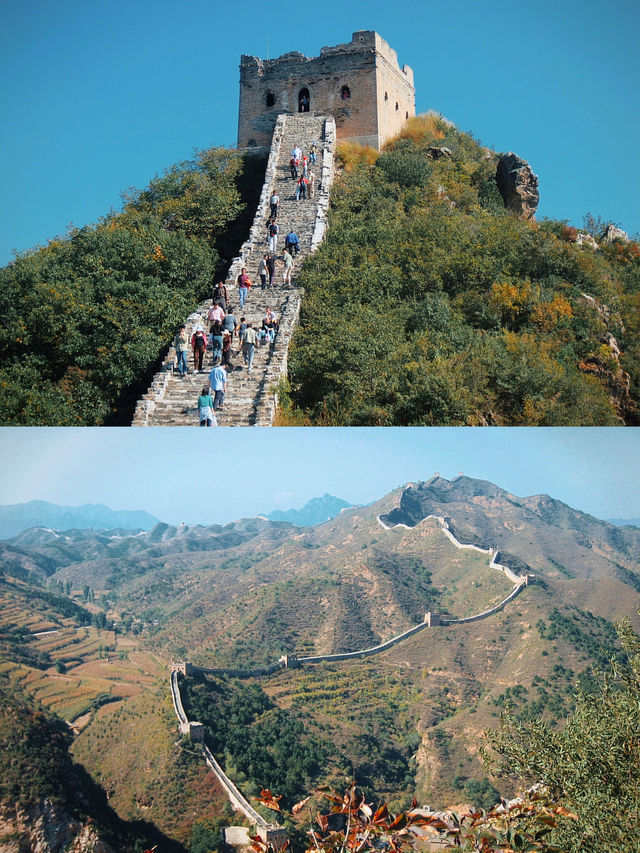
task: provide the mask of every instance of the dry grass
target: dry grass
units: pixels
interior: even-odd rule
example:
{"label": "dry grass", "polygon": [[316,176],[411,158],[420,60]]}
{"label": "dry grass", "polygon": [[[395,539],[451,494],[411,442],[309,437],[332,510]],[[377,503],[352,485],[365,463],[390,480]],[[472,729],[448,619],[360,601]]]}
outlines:
{"label": "dry grass", "polygon": [[352,142],[341,142],[337,147],[337,154],[340,167],[347,172],[352,172],[363,166],[369,166],[374,164],[378,156],[378,152],[375,148]]}
{"label": "dry grass", "polygon": [[448,127],[448,123],[439,115],[435,113],[429,112],[411,118],[406,122],[401,131],[397,136],[390,140],[390,144],[399,139],[409,139],[415,142],[435,142],[444,139],[447,133]]}

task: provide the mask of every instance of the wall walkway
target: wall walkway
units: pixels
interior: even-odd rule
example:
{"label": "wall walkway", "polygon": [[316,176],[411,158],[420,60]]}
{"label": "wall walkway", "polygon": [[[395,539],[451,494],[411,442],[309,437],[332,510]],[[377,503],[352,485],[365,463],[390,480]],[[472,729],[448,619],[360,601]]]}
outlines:
{"label": "wall walkway", "polygon": [[[224,788],[234,808],[242,812],[255,826],[267,828],[269,824],[262,817],[248,802],[222,769],[207,746],[203,743],[203,750],[206,761]],[[170,683],[173,707],[180,724],[181,731],[191,723],[198,725],[195,721],[189,721],[183,708],[178,679],[179,669],[172,669]]]}
{"label": "wall walkway", "polygon": [[[268,426],[273,423],[276,410],[276,388],[281,378],[286,377],[289,345],[292,333],[298,321],[302,292],[297,283],[296,273],[305,257],[313,253],[324,239],[331,186],[334,174],[335,122],[333,118],[310,113],[278,117],[259,203],[249,237],[232,263],[225,282],[237,321],[242,315],[258,329],[268,306],[274,309],[280,319],[280,325],[274,343],[256,347],[252,373],[245,369],[238,341],[234,342],[232,360],[235,370],[229,371],[224,409],[217,414],[220,426],[256,425]],[[137,403],[132,426],[192,426],[198,423],[197,399],[212,367],[210,350],[205,354],[204,371],[200,374],[191,372],[184,378],[174,371],[177,362],[175,350],[171,346],[163,360],[162,369],[155,375],[148,390]],[[281,267],[277,265],[274,289],[261,290],[258,269],[260,260],[267,251],[266,228],[270,211],[269,199],[274,188],[281,198],[278,216],[279,233],[278,249],[281,255],[286,233],[293,229],[299,235],[301,250],[295,262],[291,287],[283,288]],[[294,197],[295,185],[290,176],[289,162],[292,148],[297,144],[307,153],[313,141],[318,143],[317,165],[311,168],[315,175],[315,198],[297,202]],[[239,309],[235,282],[243,266],[254,283],[243,311]],[[210,299],[200,305],[185,321],[189,338],[198,323],[208,331],[207,313],[212,303]],[[189,371],[193,368],[192,350],[189,350]]]}

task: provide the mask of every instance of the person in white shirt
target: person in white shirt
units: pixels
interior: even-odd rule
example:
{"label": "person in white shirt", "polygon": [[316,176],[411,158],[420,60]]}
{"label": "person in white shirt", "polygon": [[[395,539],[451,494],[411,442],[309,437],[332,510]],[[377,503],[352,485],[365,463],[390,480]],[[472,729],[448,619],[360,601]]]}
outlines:
{"label": "person in white shirt", "polygon": [[277,216],[279,201],[279,196],[274,189],[274,191],[270,198],[271,218],[275,220]]}

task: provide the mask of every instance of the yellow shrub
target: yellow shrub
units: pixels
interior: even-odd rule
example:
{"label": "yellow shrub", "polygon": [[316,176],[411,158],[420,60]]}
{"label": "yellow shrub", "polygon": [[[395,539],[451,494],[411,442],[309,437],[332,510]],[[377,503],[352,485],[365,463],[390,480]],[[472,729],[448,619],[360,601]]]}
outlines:
{"label": "yellow shrub", "polygon": [[359,144],[354,142],[342,142],[337,147],[337,154],[340,166],[347,172],[352,172],[363,166],[369,166],[374,164],[378,156],[378,151],[373,147]]}
{"label": "yellow shrub", "polygon": [[445,138],[449,124],[439,115],[430,111],[429,113],[418,115],[407,120],[399,134],[391,142],[400,139],[410,139],[415,142],[432,141],[436,141]]}

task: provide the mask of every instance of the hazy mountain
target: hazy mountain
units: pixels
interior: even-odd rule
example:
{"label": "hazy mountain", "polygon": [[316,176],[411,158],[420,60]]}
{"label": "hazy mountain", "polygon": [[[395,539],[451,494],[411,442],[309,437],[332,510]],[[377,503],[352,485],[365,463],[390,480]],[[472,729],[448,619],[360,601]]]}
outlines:
{"label": "hazy mountain", "polygon": [[69,576],[76,582],[112,586],[110,576],[114,573],[122,576],[141,574],[157,560],[163,562],[188,553],[227,551],[241,545],[265,531],[276,536],[290,526],[269,522],[265,518],[244,519],[222,526],[181,525],[175,526],[160,522],[149,531],[133,532],[121,529],[98,531],[91,529],[70,529],[62,532],[41,528],[30,528],[7,540],[0,542],[0,559],[5,567],[18,566],[41,576],[48,576],[72,566]]}
{"label": "hazy mountain", "polygon": [[621,527],[628,526],[632,526],[640,528],[640,518],[631,518],[627,519],[607,519],[608,523]]}
{"label": "hazy mountain", "polygon": [[0,506],[0,539],[7,539],[31,527],[43,527],[60,531],[75,528],[90,528],[104,530],[119,528],[130,530],[148,530],[160,521],[145,511],[138,510],[132,511],[127,510],[115,511],[104,505],[98,504],[86,504],[77,507],[61,506],[45,501],[34,500],[26,503]]}
{"label": "hazy mountain", "polygon": [[344,509],[348,508],[352,505],[341,499],[326,493],[321,497],[309,500],[300,510],[292,509],[286,511],[278,510],[264,514],[266,518],[275,521],[286,521],[303,527],[312,526],[325,522],[335,517]]}

